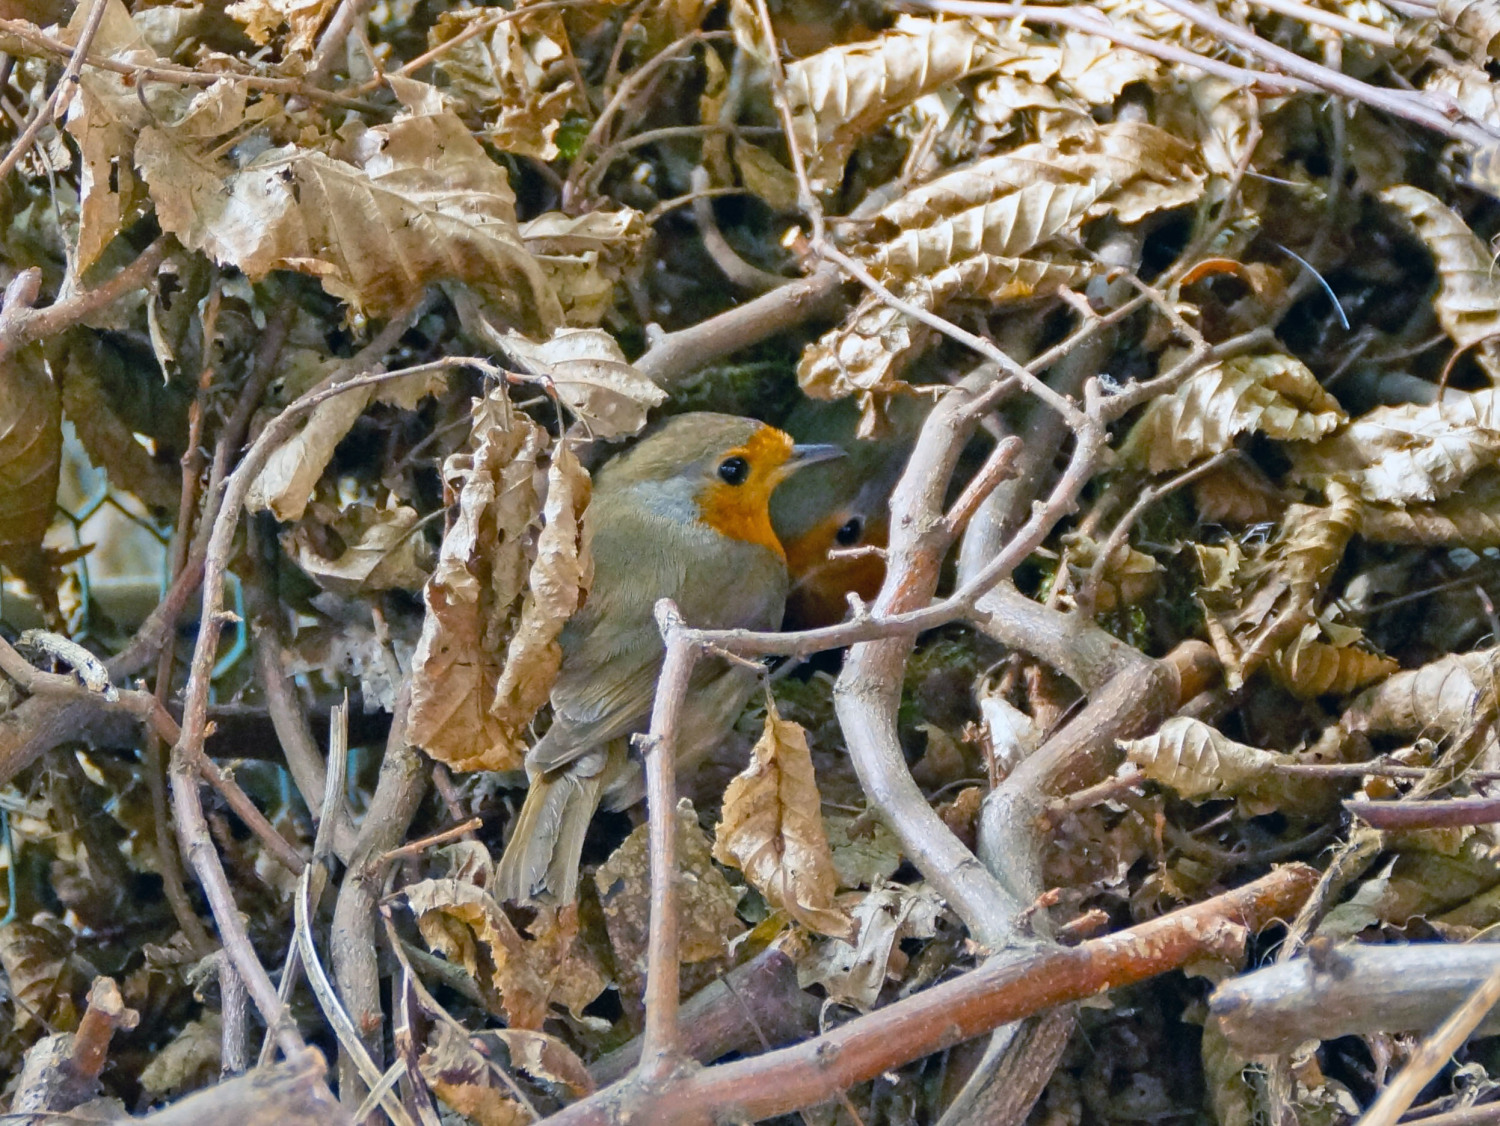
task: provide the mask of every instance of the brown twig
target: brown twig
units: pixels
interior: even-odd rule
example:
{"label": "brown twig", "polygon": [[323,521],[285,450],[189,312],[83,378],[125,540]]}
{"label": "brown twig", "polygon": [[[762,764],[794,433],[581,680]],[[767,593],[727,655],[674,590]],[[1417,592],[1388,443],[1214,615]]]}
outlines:
{"label": "brown twig", "polygon": [[0,181],[8,176],[20,159],[30,148],[43,128],[47,126],[63,107],[62,100],[63,96],[72,97],[85,59],[101,25],[108,5],[106,0],[93,0],[77,42],[68,56],[68,61],[61,76],[42,105],[37,108],[26,128],[0,160]]}
{"label": "brown twig", "polygon": [[[834,692],[835,709],[860,781],[872,805],[901,840],[903,851],[959,915],[979,942],[994,948],[1006,932],[1006,921],[1018,907],[930,807],[911,775],[897,735],[896,710],[911,637],[894,637],[851,646]],[[886,579],[873,607],[881,615],[897,614],[928,604],[937,583],[942,560],[952,540],[941,509],[948,483],[966,438],[1004,382],[995,379],[985,388],[982,374],[973,385],[948,394],[930,412],[891,500],[891,541],[888,549]]]}
{"label": "brown twig", "polygon": [[[399,695],[376,786],[340,886],[328,941],[338,993],[357,1029],[364,1049],[379,1068],[384,1063],[383,1034],[385,1015],[382,1007],[377,945],[380,881],[384,871],[379,859],[402,841],[426,791],[428,763],[426,756],[406,742],[407,718],[410,705],[410,685],[407,681]],[[369,1080],[347,1051],[340,1051],[340,1096],[345,1105],[358,1105]],[[329,793],[342,792],[343,780],[329,772]]]}
{"label": "brown twig", "polygon": [[667,648],[659,677],[648,732],[641,741],[645,759],[649,828],[650,902],[645,1003],[646,1011],[640,1072],[647,1084],[660,1081],[681,1065],[678,1031],[679,975],[676,900],[676,842],[677,828],[675,762],[678,721],[694,667],[701,651],[683,627],[682,619],[669,599],[656,603],[656,618]]}
{"label": "brown twig", "polygon": [[[93,56],[83,59],[83,65],[128,77],[137,83],[153,82],[206,87],[225,80],[239,82],[249,88],[296,96],[367,111],[381,109],[367,103],[311,86],[300,80],[234,72],[191,68],[162,63],[144,66],[121,62],[110,57]],[[57,58],[71,59],[75,53],[73,46],[47,35],[25,20],[0,19],[0,37],[11,36],[18,42]]]}
{"label": "brown twig", "polygon": [[54,336],[127,295],[143,288],[153,276],[175,241],[170,235],[162,235],[145,248],[130,264],[102,284],[40,309],[31,308],[40,286],[41,272],[33,268],[21,271],[6,287],[3,311],[0,315],[0,359],[36,341]]}
{"label": "brown twig", "polygon": [[792,1047],[690,1073],[655,1090],[620,1083],[563,1110],[551,1120],[557,1126],[603,1126],[630,1118],[660,1126],[713,1121],[717,1117],[766,1118],[827,1100],[834,1092],[1036,1012],[1138,982],[1206,956],[1231,957],[1247,937],[1294,910],[1313,885],[1317,874],[1303,865],[1288,865],[1250,884],[1129,929],[1070,948],[1051,947],[1011,964],[977,969]]}

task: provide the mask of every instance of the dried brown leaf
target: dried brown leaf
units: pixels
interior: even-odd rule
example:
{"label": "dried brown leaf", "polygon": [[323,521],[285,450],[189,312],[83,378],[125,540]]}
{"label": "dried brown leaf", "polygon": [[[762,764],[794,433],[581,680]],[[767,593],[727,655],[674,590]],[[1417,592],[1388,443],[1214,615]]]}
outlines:
{"label": "dried brown leaf", "polygon": [[51,1028],[71,1028],[76,1017],[71,992],[79,984],[68,960],[74,937],[61,921],[50,915],[40,915],[31,921],[15,920],[0,928],[0,966],[4,971],[14,1003],[13,1027],[18,1031],[28,1028],[34,1022],[40,1022]]}
{"label": "dried brown leaf", "polygon": [[889,974],[899,974],[906,960],[896,944],[903,938],[932,938],[945,908],[941,900],[926,884],[913,887],[889,883],[872,890],[853,908],[852,915],[859,932],[855,943],[834,937],[820,944],[809,957],[798,963],[798,981],[803,988],[815,983],[824,987],[832,1000],[866,1011],[874,1006]]}
{"label": "dried brown leaf", "polygon": [[1320,639],[1318,626],[1309,623],[1294,640],[1271,657],[1266,667],[1273,680],[1299,698],[1314,699],[1323,695],[1346,695],[1387,677],[1399,669],[1399,663],[1389,657],[1343,644],[1330,644]]}
{"label": "dried brown leaf", "polygon": [[413,883],[403,890],[425,940],[435,950],[464,967],[513,1028],[539,1030],[553,1005],[562,1005],[577,1014],[602,991],[607,982],[588,958],[575,955],[577,932],[577,906],[542,913],[531,928],[534,938],[523,937],[488,890],[490,872],[483,862],[476,871]]}
{"label": "dried brown leaf", "polygon": [[560,328],[548,341],[537,343],[511,332],[502,339],[505,349],[525,363],[526,370],[546,380],[563,402],[580,417],[594,437],[611,438],[634,434],[644,427],[649,411],[666,400],[665,392],[629,364],[615,339],[601,329]]}
{"label": "dried brown leaf", "polygon": [[[154,117],[175,118],[184,96],[180,90],[153,83],[138,84],[121,75],[87,66],[77,78],[77,91],[68,108],[67,129],[77,142],[82,160],[79,170],[79,226],[74,269],[78,274],[92,266],[128,220],[138,216],[147,196],[130,156],[138,130],[152,123]],[[100,0],[107,4],[90,48],[93,54],[133,66],[147,66],[160,61],[120,0]],[[76,8],[67,32],[76,38],[90,12]]]}
{"label": "dried brown leaf", "polygon": [[805,732],[798,723],[782,719],[769,699],[765,725],[747,768],[730,782],[723,801],[723,817],[716,830],[713,854],[719,862],[741,869],[749,883],[772,905],[811,930],[852,941],[855,932],[850,918],[833,899],[839,883],[822,818],[821,802]]}
{"label": "dried brown leaf", "polygon": [[287,30],[281,49],[285,55],[310,56],[316,44],[319,31],[328,16],[336,6],[337,0],[237,0],[223,8],[226,14],[243,25],[245,34],[256,44],[263,46],[270,42],[272,35],[284,26]]}
{"label": "dried brown leaf", "polygon": [[441,1100],[467,1120],[482,1126],[527,1126],[534,1116],[521,1104],[505,1095],[490,1061],[473,1044],[468,1036],[450,1022],[440,1021],[434,1025],[432,1037],[420,1057],[419,1066],[423,1078]]}
{"label": "dried brown leaf", "polygon": [[561,307],[539,264],[522,243],[507,175],[430,86],[392,76],[390,82],[407,110],[388,125],[368,129],[348,140],[348,160],[289,144],[267,150],[236,169],[207,147],[191,151],[162,128],[144,128],[136,145],[136,160],[149,183],[161,225],[187,245],[258,280],[274,269],[290,269],[317,277],[328,292],[373,315],[388,315],[406,306],[436,281],[466,282],[512,323],[530,329],[549,329],[561,321]]}
{"label": "dried brown leaf", "polygon": [[509,628],[532,562],[527,549],[541,509],[539,460],[548,436],[533,421],[513,409],[502,389],[475,404],[470,444],[473,452],[452,455],[444,466],[446,489],[457,500],[457,516],[445,535],[436,566],[423,592],[427,613],[413,662],[410,740],[433,757],[459,770],[521,768],[525,750],[523,731],[491,713]]}
{"label": "dried brown leaf", "polygon": [[1500,57],[1500,4],[1493,0],[1436,0],[1436,11],[1438,18],[1455,29],[1465,38],[1473,41],[1476,59],[1481,62],[1487,57]]}
{"label": "dried brown leaf", "polygon": [[[560,155],[554,136],[568,111],[587,111],[588,105],[572,80],[573,70],[566,65],[571,49],[561,13],[554,11],[523,13],[520,18],[500,20],[491,29],[448,47],[434,63],[442,85],[483,121],[482,135],[499,149],[549,162]],[[494,20],[493,9],[444,10],[428,32],[428,48],[437,48],[454,40],[473,25]]]}
{"label": "dried brown leaf", "polygon": [[[1342,561],[1345,548],[1360,527],[1364,507],[1355,492],[1337,480],[1327,485],[1327,506],[1290,505],[1277,535],[1257,558],[1237,569],[1238,585],[1226,584],[1226,591],[1204,599],[1211,608],[1232,604],[1216,613],[1241,646],[1241,668],[1226,670],[1229,683],[1236,687],[1277,650],[1300,632],[1313,618],[1327,592],[1327,585]],[[1200,560],[1211,558],[1211,552],[1199,551]]]}
{"label": "dried brown leaf", "polygon": [[1139,767],[1146,777],[1172,790],[1184,799],[1198,801],[1238,796],[1250,790],[1276,765],[1286,760],[1285,756],[1236,742],[1203,722],[1187,716],[1177,716],[1167,720],[1155,734],[1141,739],[1118,741],[1128,760]]}
{"label": "dried brown leaf", "polygon": [[1318,444],[1291,450],[1293,479],[1318,488],[1335,476],[1352,482],[1366,500],[1393,505],[1434,502],[1453,493],[1473,474],[1500,461],[1500,393],[1489,389],[1470,393],[1453,393],[1433,403],[1374,408]]}
{"label": "dried brown leaf", "polygon": [[318,544],[326,539],[321,529],[301,524],[286,537],[290,555],[310,578],[324,589],[350,596],[394,589],[418,591],[427,580],[427,570],[423,565],[424,543],[418,533],[419,515],[414,508],[394,503],[394,499],[384,508],[359,503],[342,511],[332,526],[345,546],[335,559],[322,555]]}
{"label": "dried brown leaf", "polygon": [[[730,940],[745,929],[735,914],[740,894],[712,863],[711,845],[690,802],[681,798],[676,812],[678,881],[679,959],[685,966],[727,958]],[[641,824],[593,874],[623,987],[635,991],[645,979],[650,893],[647,825]]]}
{"label": "dried brown leaf", "polygon": [[1403,212],[1434,257],[1441,285],[1433,306],[1440,324],[1459,348],[1479,345],[1476,356],[1493,380],[1500,379],[1500,279],[1496,278],[1493,254],[1457,214],[1430,194],[1408,185],[1399,185],[1382,191],[1380,199]]}
{"label": "dried brown leaf", "polygon": [[810,158],[809,175],[816,191],[837,188],[847,158],[854,145],[902,107],[935,90],[1024,54],[1022,44],[1003,38],[987,24],[961,20],[932,20],[900,15],[894,27],[871,40],[829,48],[807,58],[792,61],[786,68],[787,93],[796,123],[798,141]]}
{"label": "dried brown leaf", "polygon": [[[929,341],[933,330],[914,321],[873,294],[866,296],[839,327],[829,332],[804,350],[798,366],[798,381],[804,392],[812,398],[830,399],[891,384]],[[995,304],[1044,296],[1064,286],[1082,284],[1095,270],[1063,260],[1004,259],[981,255],[964,260],[905,286],[896,295],[926,309],[936,309],[955,297],[971,297]]]}
{"label": "dried brown leaf", "polygon": [[1372,504],[1367,506],[1362,533],[1367,540],[1376,543],[1455,547],[1464,547],[1476,552],[1500,546],[1500,468],[1479,469],[1458,491],[1432,504],[1413,504],[1398,506]]}
{"label": "dried brown leaf", "polygon": [[1410,738],[1426,735],[1435,739],[1462,738],[1475,729],[1493,721],[1500,710],[1500,649],[1485,650],[1443,657],[1417,669],[1399,672],[1358,696],[1339,723],[1346,731],[1373,735],[1384,734]]}
{"label": "dried brown leaf", "polygon": [[490,713],[515,730],[527,724],[546,701],[561,664],[561,648],[557,639],[564,625],[581,604],[592,582],[592,564],[581,521],[590,493],[590,479],[567,443],[555,447],[548,469],[541,530],[538,536],[519,620],[509,644]]}
{"label": "dried brown leaf", "polygon": [[42,540],[55,512],[62,444],[60,397],[36,349],[27,349],[0,360],[0,496],[6,498],[0,508],[0,562],[28,578],[36,577],[40,568]]}
{"label": "dried brown leaf", "polygon": [[1237,357],[1200,370],[1170,394],[1155,398],[1128,434],[1120,455],[1154,474],[1181,468],[1230,448],[1240,435],[1259,432],[1283,441],[1313,441],[1331,433],[1347,419],[1337,401],[1323,389],[1311,371],[1290,355],[1275,354]]}
{"label": "dried brown leaf", "polygon": [[[1102,569],[1095,607],[1099,612],[1108,613],[1124,607],[1138,604],[1154,592],[1160,582],[1162,568],[1155,558],[1133,548],[1127,543],[1121,543]],[[1061,538],[1067,549],[1067,558],[1074,589],[1078,590],[1087,579],[1103,545],[1081,533],[1068,533]]]}
{"label": "dried brown leaf", "polygon": [[520,225],[520,232],[526,248],[535,258],[559,298],[566,324],[577,327],[596,326],[615,305],[616,285],[628,269],[638,266],[651,231],[640,212],[626,208],[613,210],[595,210],[574,217],[561,212],[546,212]]}

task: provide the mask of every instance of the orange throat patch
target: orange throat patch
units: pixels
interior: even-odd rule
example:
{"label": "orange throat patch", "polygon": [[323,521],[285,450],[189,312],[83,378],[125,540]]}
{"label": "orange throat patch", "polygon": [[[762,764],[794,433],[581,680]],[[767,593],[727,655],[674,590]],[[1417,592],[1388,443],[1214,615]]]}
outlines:
{"label": "orange throat patch", "polygon": [[774,427],[764,426],[744,445],[725,452],[720,460],[735,456],[743,457],[750,467],[748,478],[737,486],[715,479],[696,497],[702,521],[725,537],[766,547],[784,560],[785,552],[771,525],[769,507],[771,494],[786,476],[793,443],[790,437]]}

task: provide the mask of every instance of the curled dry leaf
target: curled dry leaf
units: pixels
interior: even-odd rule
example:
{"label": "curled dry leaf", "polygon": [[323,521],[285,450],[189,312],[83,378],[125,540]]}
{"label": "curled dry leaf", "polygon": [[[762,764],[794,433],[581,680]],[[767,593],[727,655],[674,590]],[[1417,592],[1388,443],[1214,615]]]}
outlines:
{"label": "curled dry leaf", "polygon": [[525,749],[521,725],[504,722],[491,712],[501,673],[501,661],[534,557],[533,529],[541,511],[541,456],[549,441],[544,430],[512,408],[503,388],[475,403],[469,447],[473,452],[450,455],[444,466],[445,491],[457,501],[457,514],[445,535],[436,566],[424,589],[426,616],[413,662],[409,738],[433,757],[459,770],[521,768]]}
{"label": "curled dry leaf", "polygon": [[1473,42],[1475,59],[1482,62],[1488,57],[1500,56],[1500,5],[1493,0],[1436,0],[1436,13],[1438,18],[1455,29],[1465,38]]}
{"label": "curled dry leaf", "polygon": [[1351,481],[1366,500],[1393,505],[1434,502],[1455,492],[1471,475],[1500,461],[1500,392],[1488,390],[1454,393],[1433,403],[1374,408],[1316,445],[1289,450],[1293,462],[1292,477],[1301,483],[1318,487],[1335,476]]}
{"label": "curled dry leaf", "polygon": [[1366,507],[1362,535],[1373,543],[1455,547],[1464,547],[1476,552],[1500,546],[1500,468],[1486,468],[1478,471],[1454,493],[1432,504],[1410,504],[1403,506],[1371,504]]}
{"label": "curled dry leaf", "polygon": [[[1085,218],[1120,208],[1121,219],[1133,220],[1158,208],[1190,202],[1202,192],[1203,176],[1185,145],[1150,125],[1127,123],[1092,128],[1079,134],[1027,145],[958,169],[910,191],[882,209],[872,226],[869,244],[854,248],[876,277],[904,299],[932,312],[959,300],[979,300],[992,305],[1047,295],[1062,286],[1080,284],[1095,271],[1058,243],[1059,237],[1074,233]],[[812,397],[833,398],[892,382],[928,341],[931,331],[870,295],[837,327],[804,352],[798,371],[799,384]]]}
{"label": "curled dry leaf", "polygon": [[526,248],[534,255],[561,302],[566,324],[579,327],[596,326],[614,306],[617,284],[628,268],[636,264],[644,251],[650,230],[642,213],[628,208],[607,211],[597,210],[573,217],[561,212],[546,212],[522,224],[520,230]]}
{"label": "curled dry leaf", "polygon": [[521,1104],[508,1096],[489,1059],[475,1047],[470,1038],[448,1021],[435,1022],[432,1036],[422,1053],[418,1064],[422,1077],[441,1100],[468,1121],[484,1126],[525,1126],[533,1121],[533,1115]]}
{"label": "curled dry leaf", "polygon": [[837,188],[847,158],[855,143],[874,129],[895,110],[968,75],[1025,54],[1021,43],[1001,37],[990,27],[977,21],[924,19],[900,15],[894,27],[869,41],[832,47],[804,59],[794,60],[786,67],[786,84],[801,147],[812,157],[808,171],[816,191]]}
{"label": "curled dry leaf", "polygon": [[[1094,609],[1104,613],[1139,604],[1159,586],[1162,568],[1155,558],[1137,550],[1124,541],[1103,567]],[[1087,579],[1103,545],[1083,533],[1068,533],[1061,538],[1068,551],[1067,557],[1074,588],[1078,590]]]}
{"label": "curled dry leaf", "polygon": [[1291,760],[1288,756],[1237,743],[1205,723],[1183,715],[1166,720],[1156,734],[1141,739],[1118,741],[1129,762],[1135,764],[1147,777],[1192,802],[1229,798],[1243,799],[1252,811],[1265,812],[1296,805],[1282,793],[1269,800],[1268,793],[1286,789],[1271,768]]}
{"label": "curled dry leaf", "polygon": [[288,28],[282,50],[285,55],[309,56],[316,45],[320,28],[336,5],[337,0],[238,0],[225,6],[224,12],[243,26],[245,34],[257,45],[264,46],[270,42],[272,35],[284,26]]}
{"label": "curled dry leaf", "polygon": [[[741,894],[713,864],[711,846],[690,801],[680,798],[676,814],[677,834],[679,959],[685,966],[725,959],[731,939],[745,930],[735,911]],[[638,992],[645,979],[650,893],[648,846],[649,825],[641,824],[593,874],[623,990]]]}
{"label": "curled dry leaf", "polygon": [[[1259,557],[1236,568],[1237,586],[1222,567],[1217,567],[1226,589],[1204,600],[1240,645],[1240,667],[1226,669],[1228,681],[1236,687],[1273,653],[1308,625],[1327,593],[1327,585],[1337,569],[1347,545],[1360,528],[1364,505],[1350,488],[1337,481],[1329,482],[1327,506],[1292,505],[1287,508],[1280,530]],[[1214,555],[1199,551],[1200,560],[1207,563]]]}
{"label": "curled dry leaf", "polygon": [[1399,669],[1399,664],[1391,658],[1346,644],[1331,644],[1321,639],[1317,624],[1308,624],[1291,643],[1275,653],[1267,663],[1267,671],[1276,682],[1301,699],[1313,699],[1325,695],[1346,695],[1385,678]]}
{"label": "curled dry leaf", "polygon": [[[300,520],[320,478],[332,459],[337,447],[371,402],[387,402],[411,410],[422,397],[440,392],[445,386],[441,376],[412,375],[385,384],[356,387],[326,399],[310,411],[298,432],[273,451],[248,490],[245,504],[250,511],[270,510],[280,521]],[[340,362],[328,359],[319,363],[324,375],[338,369]]]}
{"label": "curled dry leaf", "polygon": [[1492,253],[1459,216],[1430,194],[1409,185],[1400,185],[1383,190],[1380,199],[1402,211],[1434,256],[1441,285],[1433,307],[1444,330],[1461,349],[1479,344],[1476,355],[1492,380],[1500,380],[1500,298],[1500,282],[1495,277]]}
{"label": "curled dry leaf", "polygon": [[578,415],[596,438],[611,438],[637,433],[646,423],[648,411],[665,401],[665,392],[627,362],[616,340],[601,329],[560,328],[547,340],[538,344],[512,331],[501,340],[507,351],[524,363],[527,369],[554,388],[560,400]]}
{"label": "curled dry leaf", "polygon": [[[812,398],[832,399],[893,382],[931,338],[932,330],[886,304],[879,296],[871,294],[862,299],[840,327],[830,331],[803,352],[797,374],[801,389]],[[896,295],[926,309],[935,309],[958,297],[981,297],[993,302],[1018,301],[1051,293],[1064,286],[1080,284],[1092,274],[1092,268],[1065,262],[1026,258],[1002,259],[981,256],[966,259],[898,290]]]}
{"label": "curled dry leaf", "polygon": [[534,937],[528,940],[510,921],[488,889],[491,871],[486,853],[476,861],[470,853],[460,857],[466,867],[461,874],[415,882],[403,890],[425,941],[435,950],[465,969],[512,1028],[539,1030],[552,1005],[562,1005],[577,1016],[603,989],[607,983],[592,961],[576,950],[578,929],[576,905],[542,911],[529,928]]}
{"label": "curled dry leaf", "polygon": [[1325,437],[1347,420],[1337,401],[1322,388],[1313,372],[1293,357],[1281,354],[1238,357],[1201,369],[1170,394],[1153,400],[1129,433],[1120,454],[1153,474],[1179,469],[1230,448],[1239,436],[1258,432],[1283,441],[1312,441]]}
{"label": "curled dry leaf", "polygon": [[557,639],[568,618],[579,608],[592,582],[592,563],[580,521],[590,492],[590,478],[566,443],[555,447],[547,472],[547,489],[542,518],[519,620],[510,641],[490,712],[503,723],[518,730],[528,723],[546,700],[561,664],[561,649]]}
{"label": "curled dry leaf", "polygon": [[545,331],[561,321],[561,307],[539,264],[522,243],[505,168],[493,161],[432,86],[391,76],[390,83],[406,108],[392,123],[355,133],[346,143],[347,160],[296,145],[273,147],[236,168],[206,145],[192,149],[164,128],[145,127],[136,145],[136,159],[149,185],[161,225],[186,245],[257,280],[276,268],[315,275],[329,293],[372,315],[388,315],[416,300],[429,284],[446,281],[466,282],[514,325]]}
{"label": "curled dry leaf", "polygon": [[428,576],[422,562],[423,541],[418,533],[419,517],[416,509],[393,502],[384,508],[361,503],[342,511],[331,525],[346,546],[335,559],[326,557],[319,552],[318,542],[327,538],[313,535],[314,529],[305,525],[294,528],[287,538],[290,555],[310,578],[322,588],[349,596],[394,589],[418,591]]}
{"label": "curled dry leaf", "polygon": [[0,966],[4,971],[14,1002],[13,1026],[18,1031],[37,1021],[51,1027],[72,1028],[78,1018],[71,995],[77,984],[76,975],[69,965],[68,954],[75,940],[68,928],[55,916],[41,914],[29,921],[15,920],[0,928]]}
{"label": "curled dry leaf", "polygon": [[513,1065],[538,1080],[567,1087],[574,1096],[581,1098],[593,1092],[595,1085],[586,1067],[576,1054],[559,1038],[544,1032],[519,1029],[489,1029],[477,1034],[477,1039],[504,1045]]}
{"label": "curled dry leaf", "polygon": [[[571,49],[561,13],[555,11],[521,12],[519,18],[496,20],[492,8],[443,11],[428,33],[429,49],[452,43],[434,62],[443,87],[461,100],[483,123],[482,135],[499,149],[548,162],[560,156],[554,136],[569,110],[585,110],[588,106],[572,79],[572,71],[566,64]],[[492,24],[490,30],[452,42],[478,24]]]}
{"label": "curled dry leaf", "polygon": [[746,769],[731,781],[724,796],[723,817],[716,830],[713,854],[719,862],[741,869],[749,883],[772,904],[809,929],[852,941],[856,932],[851,919],[833,900],[839,881],[822,819],[821,802],[805,732],[797,722],[781,719],[772,700],[768,700],[765,726]]}
{"label": "curled dry leaf", "polygon": [[1339,723],[1345,731],[1370,735],[1392,735],[1405,738],[1425,737],[1462,739],[1475,730],[1494,721],[1500,709],[1500,648],[1443,657],[1417,669],[1399,672],[1358,696]]}
{"label": "curled dry leaf", "polygon": [[5,498],[0,508],[0,562],[32,582],[42,578],[44,571],[41,543],[54,514],[62,451],[61,408],[59,396],[37,349],[27,349],[0,359],[0,495]]}
{"label": "curled dry leaf", "polygon": [[832,1000],[866,1011],[874,1006],[889,974],[899,974],[907,961],[896,944],[904,938],[933,938],[945,907],[939,896],[924,884],[913,887],[889,883],[871,890],[851,911],[858,932],[857,943],[834,937],[818,945],[809,957],[798,963],[798,982],[803,987],[816,984],[823,986]]}
{"label": "curled dry leaf", "polygon": [[[138,132],[158,115],[170,120],[176,117],[184,96],[179,89],[162,84],[133,82],[126,76],[87,66],[78,76],[76,95],[69,104],[66,128],[78,144],[81,158],[78,237],[73,268],[80,273],[93,265],[127,220],[137,216],[147,193],[129,156]],[[104,58],[134,66],[147,66],[160,61],[121,0],[100,0],[106,5],[90,51]],[[75,9],[67,34],[77,37],[90,13],[91,9]]]}

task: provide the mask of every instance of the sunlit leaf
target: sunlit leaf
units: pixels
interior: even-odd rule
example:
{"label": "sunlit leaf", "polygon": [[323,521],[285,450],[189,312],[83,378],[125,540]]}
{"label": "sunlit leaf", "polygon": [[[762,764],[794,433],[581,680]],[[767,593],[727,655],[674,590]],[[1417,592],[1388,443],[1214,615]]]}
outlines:
{"label": "sunlit leaf", "polygon": [[838,880],[822,818],[821,802],[805,733],[799,724],[779,718],[773,703],[768,703],[765,726],[746,770],[731,781],[724,795],[723,818],[715,833],[714,855],[720,862],[742,869],[748,882],[773,905],[810,929],[852,941],[855,931],[848,915],[833,902]]}

